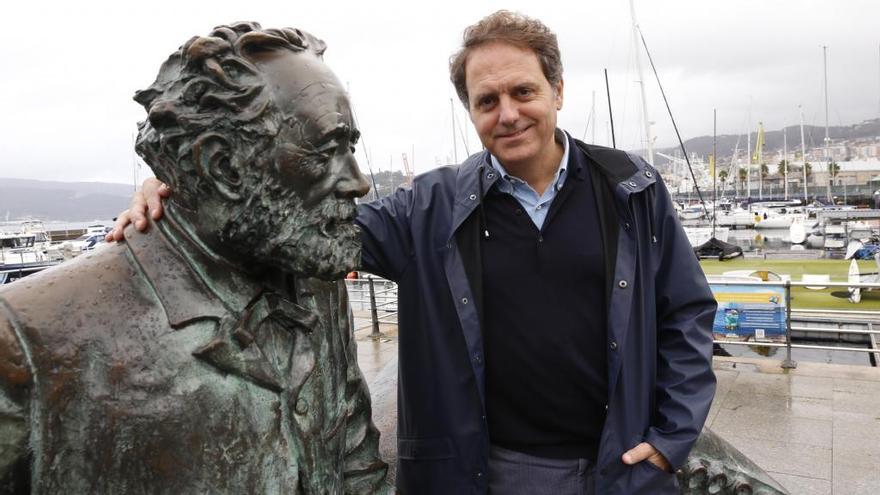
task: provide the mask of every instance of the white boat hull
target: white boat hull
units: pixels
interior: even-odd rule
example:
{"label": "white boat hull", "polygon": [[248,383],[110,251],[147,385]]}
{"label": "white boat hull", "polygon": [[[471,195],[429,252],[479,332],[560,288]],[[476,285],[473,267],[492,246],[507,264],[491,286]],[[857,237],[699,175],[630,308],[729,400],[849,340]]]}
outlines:
{"label": "white boat hull", "polygon": [[756,219],[754,226],[755,229],[788,229],[791,225],[794,218],[786,215],[780,215],[778,216],[771,216],[765,219],[761,217]]}
{"label": "white boat hull", "polygon": [[793,222],[789,228],[789,236],[791,244],[798,245],[804,243],[807,239],[807,231],[805,225],[801,222]]}
{"label": "white boat hull", "polygon": [[734,228],[740,227],[751,228],[755,226],[755,217],[751,213],[744,211],[739,211],[737,212],[727,213],[721,214],[717,214],[716,219],[716,225]]}

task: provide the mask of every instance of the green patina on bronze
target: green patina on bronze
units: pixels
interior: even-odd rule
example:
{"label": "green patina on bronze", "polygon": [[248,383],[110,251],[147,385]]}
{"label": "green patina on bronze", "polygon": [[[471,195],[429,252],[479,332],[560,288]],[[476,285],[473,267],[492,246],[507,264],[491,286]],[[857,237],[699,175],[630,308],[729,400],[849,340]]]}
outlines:
{"label": "green patina on bronze", "polygon": [[685,466],[677,472],[682,494],[687,495],[717,494],[722,495],[788,495],[787,491],[763,470],[738,450],[708,428],[704,428],[693,448]]}
{"label": "green patina on bronze", "polygon": [[321,60],[324,43],[299,29],[262,29],[252,22],[218,27],[207,36],[190,38],[162,67],[155,83],[135,96],[149,115],[139,127],[137,151],[175,194],[167,201],[166,218],[143,235],[127,230],[125,241],[0,289],[0,493],[381,493],[391,491],[385,480],[387,467],[378,456],[378,433],[370,418],[370,397],[357,363],[346,290],[339,276],[355,267],[360,254],[354,199],[369,189],[350,151],[358,136],[342,85]]}

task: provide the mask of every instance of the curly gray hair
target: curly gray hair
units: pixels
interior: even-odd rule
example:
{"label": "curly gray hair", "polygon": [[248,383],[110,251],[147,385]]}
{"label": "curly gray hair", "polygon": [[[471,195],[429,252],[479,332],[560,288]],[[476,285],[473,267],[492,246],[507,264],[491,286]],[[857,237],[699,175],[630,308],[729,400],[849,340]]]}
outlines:
{"label": "curly gray hair", "polygon": [[[146,120],[138,124],[137,152],[150,165],[157,177],[175,190],[175,198],[184,205],[188,205],[200,190],[218,181],[224,182],[233,187],[240,183],[242,171],[262,154],[279,130],[281,119],[266,91],[263,76],[252,62],[254,57],[267,51],[286,49],[296,52],[310,51],[320,58],[326,49],[325,43],[307,32],[294,28],[264,29],[256,22],[241,22],[217,27],[207,36],[194,36],[168,58],[161,68],[156,80],[149,88],[136,92],[134,99],[144,107],[148,115]],[[229,145],[229,156],[223,160],[219,170],[207,170],[200,155],[210,154],[217,137]]]}

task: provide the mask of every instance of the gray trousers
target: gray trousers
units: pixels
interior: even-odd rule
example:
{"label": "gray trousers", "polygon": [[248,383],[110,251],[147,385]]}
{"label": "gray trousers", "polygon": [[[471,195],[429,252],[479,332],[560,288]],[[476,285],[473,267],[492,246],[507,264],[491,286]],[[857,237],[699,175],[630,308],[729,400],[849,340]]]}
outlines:
{"label": "gray trousers", "polygon": [[594,465],[587,459],[568,459],[564,460],[540,458],[492,445],[489,451],[489,495],[594,495],[593,479],[594,475]]}

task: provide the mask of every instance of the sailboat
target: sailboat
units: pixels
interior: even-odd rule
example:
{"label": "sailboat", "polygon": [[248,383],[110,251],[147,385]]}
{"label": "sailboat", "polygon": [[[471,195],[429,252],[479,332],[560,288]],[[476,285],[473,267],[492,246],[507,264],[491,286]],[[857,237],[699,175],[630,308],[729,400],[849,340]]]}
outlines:
{"label": "sailboat", "polygon": [[[666,106],[681,148],[682,154],[685,158],[704,211],[708,213],[705,203],[697,185],[695,177],[676,123],[672,115],[671,109],[654,63],[643,34],[635,21],[635,15],[632,1],[630,1],[631,12],[633,20],[634,38],[638,44],[636,39],[640,38]],[[730,259],[744,254],[741,248],[718,239],[715,235],[721,233],[716,226],[713,213],[711,236],[706,242],[694,247],[695,254],[699,257],[711,257],[721,260]],[[716,177],[714,163],[714,157],[718,155],[715,150],[718,140],[713,136],[713,163],[712,167],[713,189],[713,207],[717,196]],[[642,109],[645,122],[649,122],[647,114],[646,96],[642,90]],[[646,140],[649,145],[652,141],[650,134],[650,125],[646,125]],[[653,151],[652,146],[647,147],[649,163],[653,163]],[[636,57],[637,70],[641,73],[640,58]],[[717,136],[717,126],[712,135]],[[729,233],[729,229],[724,228],[725,233]],[[635,47],[638,53],[638,46]]]}
{"label": "sailboat", "polygon": [[716,258],[721,261],[738,257],[743,255],[743,250],[738,246],[726,242],[729,234],[729,228],[716,226],[717,210],[716,204],[717,192],[717,184],[716,163],[715,158],[717,154],[717,110],[713,110],[713,153],[710,160],[710,172],[712,176],[713,195],[711,236],[706,242],[694,247],[695,254],[700,258]]}

